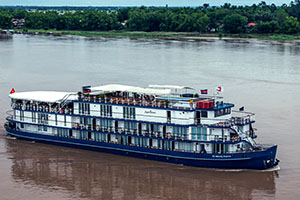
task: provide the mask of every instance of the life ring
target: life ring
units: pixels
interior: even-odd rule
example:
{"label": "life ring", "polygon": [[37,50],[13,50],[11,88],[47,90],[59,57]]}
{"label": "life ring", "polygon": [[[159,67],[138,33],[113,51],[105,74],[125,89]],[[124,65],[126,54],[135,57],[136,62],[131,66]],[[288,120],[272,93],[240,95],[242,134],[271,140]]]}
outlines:
{"label": "life ring", "polygon": [[219,122],[218,125],[220,126],[224,126],[224,122]]}

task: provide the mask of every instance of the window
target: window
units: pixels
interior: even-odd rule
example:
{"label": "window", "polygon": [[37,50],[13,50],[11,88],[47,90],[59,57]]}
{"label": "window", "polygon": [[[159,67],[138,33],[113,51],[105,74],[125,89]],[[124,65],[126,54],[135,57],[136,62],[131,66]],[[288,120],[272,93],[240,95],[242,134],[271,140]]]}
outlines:
{"label": "window", "polygon": [[60,136],[61,136],[61,129],[59,127],[57,130],[57,135]]}
{"label": "window", "polygon": [[196,127],[192,127],[192,133],[191,131],[192,140],[200,140],[205,141],[207,138],[207,128]]}
{"label": "window", "polygon": [[206,118],[208,117],[208,115],[207,111],[201,111],[201,117]]}
{"label": "window", "polygon": [[106,132],[107,129],[112,127],[112,120],[107,120],[101,119],[100,122],[100,126],[102,130],[103,128]]}
{"label": "window", "polygon": [[154,124],[154,132],[159,132],[159,125]]}
{"label": "window", "polygon": [[104,117],[110,116],[108,117],[112,116],[112,106],[110,105],[105,105],[101,104],[100,107],[100,116],[106,116]]}
{"label": "window", "polygon": [[90,112],[90,104],[88,103],[79,103],[79,114],[88,114],[89,116]]}
{"label": "window", "polygon": [[32,122],[36,122],[36,113],[34,112],[32,112]]}
{"label": "window", "polygon": [[123,118],[128,119],[134,119],[136,118],[136,114],[135,109],[134,107],[130,107],[124,106],[123,109]]}
{"label": "window", "polygon": [[85,103],[85,114],[90,114],[90,104],[89,103]]}
{"label": "window", "polygon": [[63,137],[68,137],[69,135],[69,133],[67,129],[62,129],[58,128],[57,131],[58,136]]}
{"label": "window", "polygon": [[123,118],[128,118],[128,107],[123,107]]}
{"label": "window", "polygon": [[131,122],[125,121],[124,124],[125,131],[135,131],[137,128],[137,126],[135,122]]}
{"label": "window", "polygon": [[24,111],[20,111],[20,121],[24,121]]}
{"label": "window", "polygon": [[40,113],[38,113],[38,123],[41,124],[48,124],[48,114]]}
{"label": "window", "polygon": [[229,114],[231,113],[231,109],[229,108],[223,108],[225,109],[220,109],[215,111],[215,117],[217,117]]}
{"label": "window", "polygon": [[175,136],[184,137],[187,133],[187,128],[185,127],[180,127],[174,126],[173,128],[173,132]]}
{"label": "window", "polygon": [[39,125],[38,127],[38,131],[39,131],[43,132],[41,131],[46,132],[48,131],[48,127],[47,126],[43,126]]}
{"label": "window", "polygon": [[83,111],[82,107],[82,103],[78,103],[79,105],[79,114],[82,114],[82,109]]}

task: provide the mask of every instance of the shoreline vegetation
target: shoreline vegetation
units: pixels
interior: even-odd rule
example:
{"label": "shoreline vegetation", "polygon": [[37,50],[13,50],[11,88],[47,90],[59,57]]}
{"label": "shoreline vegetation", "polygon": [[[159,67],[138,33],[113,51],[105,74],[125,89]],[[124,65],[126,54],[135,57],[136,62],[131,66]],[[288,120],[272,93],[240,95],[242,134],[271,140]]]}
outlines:
{"label": "shoreline vegetation", "polygon": [[25,7],[0,7],[0,29],[17,29],[24,33],[31,34],[35,33],[57,35],[75,35],[91,37],[99,36],[110,37],[135,37],[177,39],[187,39],[214,38],[243,39],[254,38],[268,40],[294,41],[300,39],[300,0],[293,0],[289,5],[285,4],[278,6],[274,4],[269,5],[263,1],[257,4],[241,6],[226,3],[220,6],[211,6],[207,4],[197,7],[147,7],[143,6],[139,7],[109,7],[105,8],[81,7],[39,7],[35,8]]}
{"label": "shoreline vegetation", "polygon": [[118,37],[141,38],[153,38],[162,39],[185,40],[194,40],[217,39],[230,39],[234,40],[245,39],[258,39],[262,40],[285,41],[291,41],[300,40],[300,35],[275,34],[222,34],[212,33],[202,34],[195,32],[152,32],[130,31],[86,31],[64,30],[55,30],[31,29],[25,31],[21,30],[17,30],[17,32],[28,34],[37,34],[58,36],[69,35],[88,37]]}

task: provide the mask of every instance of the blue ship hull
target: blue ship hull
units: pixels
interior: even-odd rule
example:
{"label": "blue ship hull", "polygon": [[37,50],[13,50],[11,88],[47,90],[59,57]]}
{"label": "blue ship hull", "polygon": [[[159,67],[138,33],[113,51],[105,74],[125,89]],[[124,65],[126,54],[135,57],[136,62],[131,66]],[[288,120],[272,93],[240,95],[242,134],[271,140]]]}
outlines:
{"label": "blue ship hull", "polygon": [[227,154],[212,154],[206,153],[206,154],[182,152],[170,151],[164,150],[117,144],[107,143],[95,141],[77,139],[54,136],[30,133],[11,129],[6,127],[7,134],[24,140],[36,141],[38,142],[63,146],[108,153],[129,156],[139,158],[159,161],[190,166],[209,168],[236,169],[250,169],[261,170],[271,168],[276,164],[275,159],[277,148],[277,144],[263,151],[259,151]]}

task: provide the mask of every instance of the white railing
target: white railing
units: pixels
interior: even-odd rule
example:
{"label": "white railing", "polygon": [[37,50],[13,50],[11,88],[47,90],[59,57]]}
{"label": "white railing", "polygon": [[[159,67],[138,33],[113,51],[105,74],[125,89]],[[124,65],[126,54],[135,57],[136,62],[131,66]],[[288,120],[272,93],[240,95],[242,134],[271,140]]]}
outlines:
{"label": "white railing", "polygon": [[242,125],[252,122],[256,121],[255,120],[255,114],[253,113],[241,111],[232,111],[232,122],[237,125]]}

